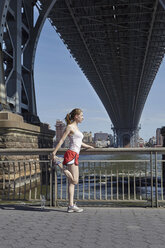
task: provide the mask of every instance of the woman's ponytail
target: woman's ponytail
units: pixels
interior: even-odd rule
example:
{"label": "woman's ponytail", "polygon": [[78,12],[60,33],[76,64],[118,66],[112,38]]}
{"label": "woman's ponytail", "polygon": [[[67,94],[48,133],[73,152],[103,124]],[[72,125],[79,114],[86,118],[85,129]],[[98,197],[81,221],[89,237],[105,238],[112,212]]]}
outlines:
{"label": "woman's ponytail", "polygon": [[67,114],[65,118],[65,120],[67,124],[68,125],[72,123],[71,121],[70,114]]}
{"label": "woman's ponytail", "polygon": [[65,120],[67,124],[67,125],[71,124],[74,120],[75,115],[79,115],[82,111],[81,109],[77,108],[75,109],[74,109],[69,113],[66,115]]}

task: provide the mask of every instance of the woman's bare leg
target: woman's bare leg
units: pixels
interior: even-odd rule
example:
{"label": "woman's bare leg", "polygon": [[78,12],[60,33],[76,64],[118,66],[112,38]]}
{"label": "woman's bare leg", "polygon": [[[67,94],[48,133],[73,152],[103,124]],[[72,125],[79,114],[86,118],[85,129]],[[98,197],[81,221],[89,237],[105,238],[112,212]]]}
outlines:
{"label": "woman's bare leg", "polygon": [[74,180],[72,173],[67,169],[64,169],[63,171],[65,175],[68,179],[69,181],[73,182]]}
{"label": "woman's bare leg", "polygon": [[73,206],[74,205],[73,200],[74,202],[74,195],[75,185],[70,182],[70,181],[69,179],[68,192],[69,206]]}
{"label": "woman's bare leg", "polygon": [[64,173],[68,179],[69,181],[68,188],[69,204],[71,206],[73,206],[74,196],[75,184],[79,183],[78,182],[79,176],[79,169],[77,165],[73,164],[71,164],[67,165],[67,168],[64,167],[62,163],[58,164],[58,165],[60,168]]}
{"label": "woman's bare leg", "polygon": [[72,206],[73,206],[74,196],[75,184],[79,183],[78,182],[79,176],[79,167],[77,165],[73,164],[69,165],[68,166],[68,171],[72,174],[73,180],[71,180],[69,179],[68,191],[69,201],[69,205]]}
{"label": "woman's bare leg", "polygon": [[73,181],[74,179],[71,173],[68,169],[64,168],[63,164],[61,163],[59,163],[58,166],[59,166],[61,170],[69,180]]}

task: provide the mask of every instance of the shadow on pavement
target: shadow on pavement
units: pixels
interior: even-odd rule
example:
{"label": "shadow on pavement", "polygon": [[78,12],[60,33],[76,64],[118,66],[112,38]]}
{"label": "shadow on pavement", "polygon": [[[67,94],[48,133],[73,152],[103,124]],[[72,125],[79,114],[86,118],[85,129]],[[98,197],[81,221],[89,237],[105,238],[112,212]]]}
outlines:
{"label": "shadow on pavement", "polygon": [[66,213],[66,210],[59,209],[47,208],[41,209],[41,207],[32,206],[26,205],[0,205],[0,210],[10,210],[8,211],[12,210],[27,211],[45,212],[53,212],[51,211],[57,212],[61,212]]}

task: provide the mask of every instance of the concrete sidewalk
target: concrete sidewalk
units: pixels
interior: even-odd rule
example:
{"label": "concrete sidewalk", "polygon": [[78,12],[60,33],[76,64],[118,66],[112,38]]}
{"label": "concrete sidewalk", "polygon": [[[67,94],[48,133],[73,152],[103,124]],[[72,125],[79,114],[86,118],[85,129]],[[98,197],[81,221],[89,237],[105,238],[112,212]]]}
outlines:
{"label": "concrete sidewalk", "polygon": [[84,208],[84,213],[67,213],[65,208],[47,208],[43,211],[36,207],[18,206],[4,206],[0,205],[0,248],[22,248],[26,247],[33,248],[88,248],[86,247],[93,248],[135,248],[165,248],[165,209],[137,208]]}

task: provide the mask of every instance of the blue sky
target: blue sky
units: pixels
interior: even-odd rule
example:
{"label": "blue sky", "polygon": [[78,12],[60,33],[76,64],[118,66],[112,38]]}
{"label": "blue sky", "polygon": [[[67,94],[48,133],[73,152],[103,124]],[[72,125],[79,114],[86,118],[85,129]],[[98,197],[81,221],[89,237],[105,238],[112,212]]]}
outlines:
{"label": "blue sky", "polygon": [[[112,133],[111,126],[111,121],[103,105],[89,82],[84,75],[55,31],[49,22],[47,20],[41,33],[37,49],[35,61],[35,83],[37,107],[37,111],[41,121],[50,124],[52,129],[55,129],[54,125],[55,125],[57,119],[63,120],[66,114],[76,107],[81,108],[84,112],[84,120],[79,127],[81,131],[92,131],[92,133],[101,131],[105,132]],[[155,135],[156,128],[158,127],[165,126],[165,59],[164,59],[147,99],[140,122],[141,126],[140,136],[146,140]]]}

